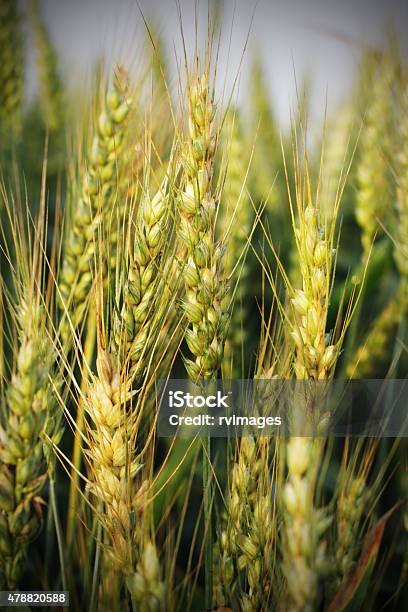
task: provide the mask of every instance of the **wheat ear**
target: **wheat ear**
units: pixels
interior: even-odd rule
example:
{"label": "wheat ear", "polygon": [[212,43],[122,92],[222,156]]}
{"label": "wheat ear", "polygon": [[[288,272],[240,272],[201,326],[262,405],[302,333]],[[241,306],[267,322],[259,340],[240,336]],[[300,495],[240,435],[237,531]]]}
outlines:
{"label": "wheat ear", "polygon": [[392,196],[387,156],[388,151],[390,124],[390,118],[392,106],[392,95],[393,65],[390,58],[385,57],[382,62],[377,68],[377,72],[374,76],[373,90],[369,105],[365,116],[363,130],[359,147],[359,157],[357,165],[357,176],[358,188],[356,202],[356,219],[361,228],[362,234],[361,238],[365,257],[367,257],[376,233],[380,228],[378,221],[382,219]]}
{"label": "wheat ear", "polygon": [[58,69],[58,63],[57,54],[48,33],[44,22],[41,15],[39,0],[31,0],[31,7],[30,14],[36,52],[36,58],[40,89],[39,100],[42,107],[44,122],[51,131],[55,131],[63,126],[64,116],[64,109],[63,88]]}
{"label": "wheat ear", "polygon": [[[82,178],[81,195],[73,212],[73,218],[67,233],[64,257],[59,279],[60,300],[59,304],[62,309],[67,308],[74,326],[78,325],[82,319],[86,307],[88,294],[92,281],[92,261],[97,240],[95,229],[110,216],[115,178],[117,161],[124,138],[124,124],[129,111],[129,101],[126,95],[126,80],[122,70],[117,70],[112,89],[107,93],[104,103],[104,109],[100,114],[88,161],[88,168]],[[65,333],[69,335],[69,326],[65,323]]]}
{"label": "wheat ear", "polygon": [[[18,316],[20,343],[16,367],[6,393],[7,419],[4,429],[0,429],[0,456],[1,460],[0,483],[0,544],[1,548],[0,565],[0,575],[8,589],[15,589],[21,578],[30,542],[39,534],[42,522],[42,502],[40,493],[47,477],[47,467],[44,455],[44,436],[47,426],[47,416],[54,401],[49,380],[52,350],[45,329],[44,313],[39,307],[28,302],[20,302]],[[53,428],[52,424],[48,424],[50,433]]]}
{"label": "wheat ear", "polygon": [[[326,572],[325,547],[322,535],[331,522],[324,509],[316,509],[314,501],[317,473],[316,469],[322,450],[322,441],[310,438],[306,426],[311,416],[315,416],[317,426],[321,425],[320,421],[321,415],[311,415],[311,407],[315,402],[317,390],[314,382],[309,390],[302,385],[300,395],[294,400],[296,409],[294,415],[295,426],[304,436],[289,438],[286,448],[288,477],[283,489],[283,501],[285,516],[284,543],[284,573],[286,577],[292,610],[313,609],[317,602],[319,578]],[[294,324],[291,334],[295,342],[294,372],[297,379],[317,381],[329,378],[334,367],[339,351],[339,345],[332,344],[326,332],[327,313],[333,257],[333,237],[332,228],[325,228],[319,217],[319,209],[312,201],[309,182],[306,176],[307,191],[304,204],[300,182],[297,190],[299,225],[295,230],[302,287],[295,291],[291,300],[294,311]]]}
{"label": "wheat ear", "polygon": [[21,29],[21,18],[16,3],[12,0],[1,0],[0,5],[0,81],[1,85],[0,92],[0,126],[3,138],[7,136],[6,131],[10,130],[15,137],[19,137],[21,130],[21,111],[24,82],[24,56],[23,37]]}
{"label": "wheat ear", "polygon": [[271,581],[275,535],[275,528],[273,518],[273,504],[269,474],[268,451],[268,440],[264,438],[255,439],[250,435],[245,435],[240,442],[238,456],[232,467],[230,490],[220,536],[215,546],[215,576],[214,597],[217,605],[233,600],[234,592],[244,573],[247,583],[247,589],[242,588],[239,593],[240,609],[249,612],[260,610],[272,596]]}
{"label": "wheat ear", "polygon": [[242,376],[242,361],[241,356],[246,337],[246,327],[248,311],[247,304],[249,272],[249,267],[245,257],[254,216],[253,206],[246,188],[245,179],[248,168],[249,159],[245,152],[245,146],[240,117],[236,112],[227,116],[227,122],[224,128],[224,132],[227,141],[225,145],[228,158],[228,165],[223,192],[223,215],[222,219],[225,231],[229,231],[227,248],[224,260],[224,270],[231,283],[235,283],[234,304],[228,326],[227,339],[225,344],[222,368],[224,379],[238,378]]}
{"label": "wheat ear", "polygon": [[105,549],[109,561],[117,572],[125,579],[133,600],[144,610],[160,610],[164,600],[164,587],[159,578],[157,554],[152,542],[141,549],[140,538],[135,520],[139,520],[144,503],[146,484],[137,486],[136,477],[142,466],[135,450],[135,419],[129,404],[131,393],[129,382],[121,375],[114,357],[104,350],[100,348],[97,360],[97,374],[92,377],[87,397],[86,408],[90,421],[87,455],[90,465],[91,475],[88,488],[103,505],[103,511],[99,517],[102,526],[109,539]]}
{"label": "wheat ear", "polygon": [[226,327],[226,311],[225,302],[226,286],[222,268],[222,260],[223,248],[214,241],[214,229],[217,207],[217,203],[212,191],[212,183],[214,160],[217,137],[214,121],[215,108],[208,74],[204,74],[200,77],[196,77],[190,85],[188,94],[189,102],[189,140],[183,158],[186,181],[179,200],[180,223],[179,236],[185,247],[184,253],[187,261],[183,268],[183,273],[186,289],[186,295],[183,308],[190,325],[186,333],[186,340],[194,359],[185,359],[185,365],[191,380],[203,379],[209,380],[215,377],[222,361]]}
{"label": "wheat ear", "polygon": [[169,180],[167,177],[160,188],[152,198],[147,192],[143,197],[138,209],[134,234],[130,251],[130,259],[122,306],[120,312],[116,314],[114,326],[115,332],[115,344],[120,353],[125,355],[133,362],[138,362],[142,354],[146,352],[146,344],[151,330],[148,323],[154,319],[158,288],[161,281],[160,269],[163,253],[166,243],[166,231],[170,209],[171,191],[169,187]]}

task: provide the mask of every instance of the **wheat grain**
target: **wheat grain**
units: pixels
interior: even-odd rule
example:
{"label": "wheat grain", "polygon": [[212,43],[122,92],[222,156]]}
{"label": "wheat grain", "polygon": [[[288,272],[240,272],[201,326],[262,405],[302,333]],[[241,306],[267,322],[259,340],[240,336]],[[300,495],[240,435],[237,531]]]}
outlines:
{"label": "wheat grain", "polygon": [[92,378],[87,396],[86,409],[91,422],[86,453],[90,464],[91,476],[88,486],[90,490],[103,506],[103,511],[99,519],[109,540],[105,547],[105,553],[110,564],[125,580],[134,601],[139,604],[141,610],[155,610],[162,609],[165,593],[164,588],[159,576],[159,566],[156,552],[152,542],[142,544],[136,520],[140,520],[141,513],[147,510],[145,498],[149,486],[147,481],[137,486],[136,476],[142,467],[135,448],[135,418],[128,406],[131,393],[129,382],[119,371],[113,356],[100,348],[97,360],[97,375]]}
{"label": "wheat grain", "polygon": [[1,485],[0,507],[1,541],[0,575],[8,589],[16,589],[21,578],[30,542],[37,536],[42,524],[42,503],[40,493],[47,477],[47,468],[44,460],[43,439],[47,423],[47,414],[53,402],[49,378],[52,352],[45,331],[44,315],[38,307],[28,302],[19,304],[19,331],[21,339],[17,360],[17,366],[7,390],[8,417],[5,429],[0,429]]}
{"label": "wheat grain", "polygon": [[[251,130],[256,137],[251,175],[249,184],[251,193],[258,202],[266,202],[269,210],[274,209],[277,204],[283,200],[286,191],[282,186],[283,173],[279,129],[276,122],[271,104],[267,81],[260,56],[256,54],[251,69],[251,81],[250,86],[252,110]],[[278,170],[282,174],[275,180]]]}
{"label": "wheat grain", "polygon": [[64,110],[63,89],[58,70],[58,63],[56,51],[51,41],[45,25],[42,19],[39,2],[38,0],[31,0],[30,7],[30,14],[36,52],[37,69],[39,78],[39,100],[42,107],[44,122],[51,131],[55,131],[62,126],[64,119]]}
{"label": "wheat grain", "polygon": [[24,73],[24,51],[21,27],[21,17],[16,4],[13,0],[0,0],[0,47],[1,51],[0,68],[0,126],[2,130],[2,137],[6,138],[8,129],[18,138],[21,131],[21,110],[23,93]]}
{"label": "wheat grain", "polygon": [[[131,573],[132,567],[132,550],[130,516],[128,504],[129,496],[129,489],[140,466],[131,448],[128,439],[132,432],[127,431],[126,406],[129,396],[130,390],[122,385],[121,379],[112,356],[105,352],[100,352],[97,361],[97,376],[93,376],[88,395],[86,409],[93,425],[90,435],[89,446],[86,453],[90,460],[92,472],[92,480],[89,486],[94,495],[105,505],[104,526],[112,538],[111,551],[112,563],[125,574]],[[127,466],[130,472],[127,476]]]}
{"label": "wheat grain", "polygon": [[186,264],[182,266],[186,289],[186,296],[183,307],[190,326],[186,333],[186,340],[189,348],[195,359],[185,359],[185,366],[191,379],[213,379],[221,365],[226,327],[226,315],[225,300],[226,286],[222,266],[223,248],[214,242],[214,224],[216,216],[217,203],[212,192],[212,182],[214,159],[217,137],[214,121],[215,108],[208,74],[203,74],[200,78],[196,77],[190,85],[189,94],[189,137],[188,146],[184,153],[183,162],[186,175],[186,182],[179,200],[180,223],[179,236],[185,247]]}
{"label": "wheat grain", "polygon": [[[301,386],[300,394],[294,398],[294,426],[304,437],[290,437],[286,447],[288,478],[283,488],[283,501],[285,516],[283,569],[287,582],[291,610],[313,609],[317,602],[319,578],[327,571],[325,550],[326,545],[322,537],[331,520],[323,508],[315,508],[314,498],[318,465],[322,451],[322,442],[311,438],[310,419],[320,428],[323,416],[319,413],[318,390],[315,383],[310,387]],[[333,256],[333,225],[328,228],[322,224],[318,207],[312,202],[306,158],[305,179],[297,178],[297,202],[299,225],[295,230],[299,265],[302,281],[302,289],[295,290],[292,300],[295,320],[291,334],[295,342],[294,372],[297,379],[319,381],[330,377],[339,352],[339,346],[331,343],[326,331],[328,302]],[[306,185],[304,193],[302,183],[303,179]],[[335,205],[334,221],[336,217],[337,203]]]}
{"label": "wheat grain", "polygon": [[347,367],[347,374],[349,378],[356,379],[368,379],[372,378],[386,355],[387,349],[391,345],[391,341],[396,331],[403,312],[406,299],[404,287],[400,287],[397,292],[386,305],[374,321],[366,337],[361,345],[357,350],[352,360]]}
{"label": "wheat grain", "polygon": [[362,234],[362,243],[365,257],[367,257],[373,241],[375,233],[380,229],[378,221],[381,220],[391,200],[392,196],[387,155],[388,155],[390,123],[390,117],[392,105],[392,85],[394,74],[394,67],[391,58],[386,57],[377,68],[373,83],[373,89],[369,105],[364,120],[363,132],[361,138],[357,171],[358,188],[356,200],[356,219],[361,228]]}
{"label": "wheat grain", "polygon": [[267,439],[255,439],[249,434],[241,439],[237,459],[232,467],[231,483],[226,512],[223,518],[224,525],[218,541],[215,546],[216,559],[215,572],[217,579],[214,590],[214,598],[218,605],[230,603],[233,598],[233,594],[242,578],[242,572],[246,577],[249,588],[238,590],[240,609],[248,611],[261,610],[272,597],[271,581],[275,535],[271,490],[271,483],[269,475],[268,451],[269,447]]}
{"label": "wheat grain", "polygon": [[163,264],[162,257],[169,231],[167,226],[170,209],[171,191],[169,185],[169,178],[166,178],[161,187],[152,198],[147,192],[143,197],[138,210],[131,252],[123,303],[120,313],[116,315],[114,326],[115,332],[115,342],[118,350],[132,361],[137,362],[145,351],[148,338],[152,331],[149,324],[157,314],[156,309],[161,266]]}
{"label": "wheat grain", "polygon": [[223,216],[222,221],[226,231],[230,230],[228,237],[228,244],[224,259],[224,271],[230,283],[236,283],[234,304],[229,321],[227,339],[225,344],[222,370],[225,379],[236,378],[243,374],[241,354],[246,338],[246,325],[248,313],[247,304],[249,272],[249,267],[246,259],[242,260],[246,255],[247,247],[253,221],[253,207],[246,189],[245,180],[248,167],[248,162],[240,120],[240,116],[235,111],[234,115],[229,114],[224,129],[228,139],[225,145],[228,157],[228,165],[223,192]]}
{"label": "wheat grain", "polygon": [[[122,70],[117,70],[112,88],[106,95],[104,109],[99,115],[97,128],[89,155],[88,168],[82,178],[81,195],[73,212],[73,219],[67,233],[65,251],[59,278],[60,308],[67,308],[73,325],[77,326],[82,320],[87,303],[86,299],[92,282],[92,259],[95,252],[96,230],[111,212],[109,207],[112,203],[117,161],[124,137],[124,123],[129,111],[129,101],[126,95],[126,80]],[[69,334],[69,326],[65,323],[65,335]]]}

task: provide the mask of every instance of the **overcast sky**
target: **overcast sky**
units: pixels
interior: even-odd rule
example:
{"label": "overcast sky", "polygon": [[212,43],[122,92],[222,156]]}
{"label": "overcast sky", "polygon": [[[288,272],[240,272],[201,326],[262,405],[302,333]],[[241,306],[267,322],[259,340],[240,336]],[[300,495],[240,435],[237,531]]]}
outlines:
{"label": "overcast sky", "polygon": [[[263,57],[272,96],[280,118],[287,118],[289,106],[294,104],[294,69],[299,80],[307,73],[312,79],[312,111],[316,117],[324,108],[327,93],[329,110],[346,94],[357,65],[360,47],[368,43],[382,44],[387,28],[393,27],[399,37],[404,54],[408,55],[408,0],[257,0],[224,0],[223,43],[219,73],[227,75],[227,83],[231,84],[236,73],[248,32],[249,44],[243,63],[240,97],[245,99],[246,83],[251,49],[257,48]],[[91,64],[103,52],[112,63],[121,60],[130,65],[136,64],[146,35],[136,0],[42,0],[44,16],[52,37],[60,52],[61,67],[67,77],[79,84],[88,77]],[[180,29],[176,0],[138,0],[145,16],[152,16],[166,39],[171,56],[181,55]],[[193,40],[195,0],[179,0],[187,40]],[[204,24],[207,2],[200,2],[200,11]],[[231,54],[227,61],[229,37],[232,31]]]}

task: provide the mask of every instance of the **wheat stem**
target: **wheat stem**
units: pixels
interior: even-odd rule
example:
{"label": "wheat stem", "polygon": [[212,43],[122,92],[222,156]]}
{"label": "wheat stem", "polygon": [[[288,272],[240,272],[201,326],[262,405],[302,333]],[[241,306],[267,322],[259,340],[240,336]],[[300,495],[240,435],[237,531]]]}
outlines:
{"label": "wheat stem", "polygon": [[[180,221],[179,236],[185,246],[182,252],[186,259],[183,269],[186,292],[186,297],[183,305],[185,313],[190,325],[186,332],[186,340],[194,359],[185,358],[184,363],[191,380],[214,380],[222,361],[226,327],[225,297],[226,289],[222,268],[222,248],[214,242],[214,228],[217,206],[212,190],[213,167],[217,140],[214,121],[215,109],[212,90],[208,73],[203,73],[200,78],[197,74],[189,84],[188,96],[189,106],[189,139],[183,158],[186,180],[179,202]],[[210,438],[207,434],[204,445],[203,464],[203,494],[206,537],[205,544],[205,600],[207,608],[211,606],[212,596],[212,556],[213,552],[212,529],[212,474],[208,464],[211,460],[211,445]]]}

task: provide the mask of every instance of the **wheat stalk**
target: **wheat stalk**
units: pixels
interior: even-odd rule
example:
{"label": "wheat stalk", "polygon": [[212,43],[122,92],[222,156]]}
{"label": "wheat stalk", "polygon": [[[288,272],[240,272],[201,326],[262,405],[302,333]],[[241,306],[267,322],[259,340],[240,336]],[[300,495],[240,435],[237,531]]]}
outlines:
{"label": "wheat stalk", "polygon": [[255,54],[251,68],[251,80],[250,85],[252,110],[251,127],[252,133],[256,134],[256,143],[254,151],[253,163],[251,167],[250,188],[251,193],[258,202],[267,202],[268,209],[271,210],[284,198],[285,190],[279,180],[284,178],[281,175],[276,182],[275,177],[276,172],[282,170],[282,162],[280,152],[280,137],[278,128],[271,104],[266,77],[259,54]]}
{"label": "wheat stalk", "polygon": [[201,378],[207,380],[214,378],[221,364],[223,353],[226,325],[225,291],[226,287],[222,267],[222,247],[214,242],[214,225],[216,216],[217,204],[212,191],[212,182],[214,159],[217,137],[214,121],[215,108],[208,74],[204,73],[201,77],[196,76],[189,87],[189,137],[188,146],[183,155],[183,161],[186,177],[186,182],[179,200],[180,223],[179,234],[180,239],[185,246],[185,255],[186,263],[182,269],[186,288],[186,296],[183,306],[184,312],[190,324],[186,334],[186,341],[195,360],[185,358],[185,366],[190,377],[193,381]]}
{"label": "wheat stalk", "polygon": [[390,117],[392,106],[392,84],[395,72],[391,58],[385,57],[377,68],[376,72],[373,76],[373,89],[368,108],[364,118],[364,125],[359,148],[359,157],[357,167],[357,174],[358,188],[356,200],[356,219],[361,228],[362,234],[361,238],[365,257],[367,258],[375,235],[379,228],[378,220],[381,220],[391,199],[391,189],[387,156],[389,143]]}
{"label": "wheat stalk", "polygon": [[142,466],[135,449],[135,419],[129,404],[132,392],[128,382],[120,373],[114,357],[100,347],[97,362],[97,375],[92,376],[87,396],[86,409],[91,425],[88,434],[88,447],[85,452],[90,466],[90,477],[88,488],[103,506],[103,512],[97,517],[110,540],[105,547],[105,553],[113,567],[125,580],[133,600],[139,605],[141,610],[158,610],[164,603],[164,584],[160,581],[157,554],[152,543],[147,543],[142,548],[137,523],[146,504],[145,497],[148,485],[147,480],[138,487],[136,477]]}
{"label": "wheat stalk", "polygon": [[0,5],[0,47],[1,51],[0,68],[0,126],[2,130],[2,135],[5,139],[7,128],[18,138],[21,131],[21,110],[23,93],[24,73],[24,51],[21,27],[21,18],[16,3],[12,0],[1,0]]}
{"label": "wheat stalk", "polygon": [[246,327],[248,312],[246,300],[248,296],[249,266],[245,259],[247,248],[253,220],[253,207],[246,186],[246,176],[248,169],[248,157],[245,153],[245,146],[239,114],[230,112],[227,116],[227,120],[224,130],[227,140],[225,147],[228,158],[228,164],[223,191],[223,211],[222,220],[228,240],[228,244],[224,259],[224,271],[230,282],[235,282],[236,286],[234,294],[234,306],[231,312],[224,352],[222,368],[224,379],[230,379],[239,377],[243,374],[241,354],[246,338]]}
{"label": "wheat stalk", "polygon": [[41,16],[39,0],[31,0],[30,7],[30,15],[36,50],[37,69],[39,78],[39,99],[42,106],[44,122],[51,131],[55,131],[63,126],[64,116],[64,110],[63,89],[58,70],[58,62],[56,50],[53,45]]}
{"label": "wheat stalk", "polygon": [[[149,322],[157,318],[157,297],[160,293],[158,289],[161,282],[161,271],[164,264],[163,254],[170,231],[168,224],[172,198],[171,189],[171,179],[169,175],[152,198],[147,192],[143,196],[137,214],[134,231],[132,227],[132,245],[130,249],[130,258],[122,306],[120,312],[116,313],[114,325],[114,336],[117,350],[133,362],[137,362],[146,351],[146,344],[152,333]],[[136,367],[141,370],[140,364]]]}
{"label": "wheat stalk", "polygon": [[365,507],[369,497],[366,476],[362,469],[360,474],[356,475],[349,469],[345,480],[341,481],[341,489],[339,492],[337,507],[337,538],[335,556],[338,570],[337,587],[349,573],[354,561],[356,552],[358,548],[358,530]]}
{"label": "wheat stalk", "polygon": [[[215,117],[214,92],[210,82],[209,66],[200,77],[197,71],[188,83],[188,99],[189,107],[188,126],[189,134],[182,161],[185,174],[184,186],[179,199],[179,211],[180,217],[179,238],[183,247],[180,254],[183,258],[182,269],[185,286],[184,312],[189,323],[185,338],[194,359],[184,358],[185,367],[192,382],[215,379],[222,362],[227,320],[226,309],[226,285],[222,267],[223,248],[215,242],[214,234],[217,206],[212,183],[217,137]],[[203,487],[206,534],[205,553],[205,599],[207,607],[212,604],[212,546],[212,519],[211,515],[212,499],[211,474],[209,464],[211,460],[210,438],[207,437],[203,462]]]}
{"label": "wheat stalk", "polygon": [[367,335],[362,344],[358,348],[352,360],[347,367],[347,376],[352,379],[368,379],[373,378],[375,373],[378,369],[378,365],[382,362],[403,314],[404,308],[406,301],[406,292],[402,285],[376,318],[371,326]]}
{"label": "wheat stalk", "polygon": [[[77,326],[82,319],[86,308],[88,292],[92,282],[92,259],[95,253],[96,238],[96,230],[102,222],[106,221],[111,212],[109,208],[113,201],[117,160],[124,138],[124,123],[129,111],[129,101],[126,95],[126,80],[122,70],[117,70],[112,89],[107,93],[103,109],[98,118],[98,123],[88,161],[88,167],[82,178],[81,194],[73,213],[73,218],[67,233],[65,250],[59,280],[60,299],[58,304],[62,310],[67,309],[73,325]],[[65,321],[64,335],[69,334],[69,327]]]}
{"label": "wheat stalk", "polygon": [[[47,427],[47,417],[53,404],[51,385],[49,379],[52,361],[52,353],[49,340],[46,334],[44,314],[39,306],[33,303],[21,301],[18,310],[18,317],[20,341],[16,367],[6,393],[8,416],[5,428],[0,428],[1,486],[0,507],[1,541],[0,575],[8,589],[15,589],[19,583],[23,571],[29,544],[40,532],[42,521],[42,502],[40,494],[47,477],[47,467],[44,457],[44,438]],[[48,423],[49,433],[55,428]]]}
{"label": "wheat stalk", "polygon": [[[321,433],[324,417],[319,411],[318,398],[320,394],[315,381],[311,387],[302,385],[294,400],[294,428],[302,433],[302,437],[290,437],[286,446],[286,457],[288,477],[283,487],[283,504],[285,513],[283,569],[287,582],[291,610],[313,609],[317,602],[319,578],[327,572],[326,544],[322,537],[331,520],[324,508],[316,508],[314,499],[318,466],[322,451],[322,441],[305,436],[311,436],[310,420],[314,421]],[[297,379],[319,381],[330,378],[340,350],[340,344],[332,343],[326,329],[330,287],[333,264],[333,234],[338,205],[336,200],[332,224],[327,228],[321,221],[319,208],[312,198],[308,172],[307,156],[305,162],[305,178],[299,174],[299,162],[297,162],[296,197],[299,224],[295,229],[295,233],[302,288],[293,291],[292,303],[294,314],[294,320],[291,335],[295,343],[293,369]]]}
{"label": "wheat stalk", "polygon": [[[326,219],[330,220],[333,213],[333,206],[336,201],[336,197],[338,188],[341,183],[353,156],[353,149],[356,124],[354,113],[355,109],[349,101],[336,108],[334,115],[328,123],[324,138],[324,160],[325,170],[320,195],[321,209],[324,214]],[[345,200],[343,197],[343,203],[342,210],[345,210]]]}
{"label": "wheat stalk", "polygon": [[241,439],[237,457],[232,467],[229,494],[220,535],[215,547],[215,572],[214,599],[218,605],[225,605],[226,601],[230,602],[244,571],[248,588],[239,590],[240,609],[250,612],[263,609],[264,605],[272,599],[272,576],[275,530],[268,457],[269,444],[266,438],[254,439],[249,433]]}
{"label": "wheat stalk", "polygon": [[[397,158],[396,171],[397,181],[396,196],[396,224],[394,257],[400,276],[399,286],[394,294],[373,322],[363,342],[356,352],[347,367],[347,375],[351,378],[370,378],[374,376],[376,369],[383,359],[399,324],[404,318],[408,302],[408,269],[407,262],[408,226],[408,160],[406,142],[408,134],[408,111],[407,94],[402,94],[401,123],[401,151]],[[377,192],[375,197],[379,199],[386,197],[385,193]],[[387,86],[391,87],[390,76]],[[387,95],[390,95],[389,91],[385,91]]]}
{"label": "wheat stalk", "polygon": [[401,149],[398,157],[397,170],[397,220],[396,247],[394,251],[394,257],[400,273],[402,283],[408,283],[408,183],[408,89],[407,85],[402,95],[401,124]]}
{"label": "wheat stalk", "polygon": [[[402,117],[401,119],[402,145],[398,160],[397,183],[397,240],[394,251],[394,255],[400,276],[401,308],[400,319],[401,323],[406,325],[406,321],[408,309],[408,197],[408,146],[407,142],[408,132],[408,85],[405,83],[402,95],[401,111]],[[408,553],[405,552],[402,571],[401,574],[403,580],[408,574]],[[405,472],[402,476],[402,490],[406,491],[408,487],[407,469]],[[408,512],[405,508],[403,525],[406,534],[408,532]]]}

